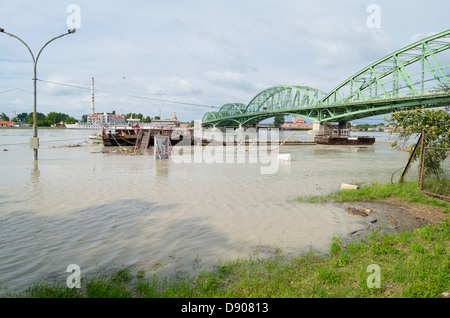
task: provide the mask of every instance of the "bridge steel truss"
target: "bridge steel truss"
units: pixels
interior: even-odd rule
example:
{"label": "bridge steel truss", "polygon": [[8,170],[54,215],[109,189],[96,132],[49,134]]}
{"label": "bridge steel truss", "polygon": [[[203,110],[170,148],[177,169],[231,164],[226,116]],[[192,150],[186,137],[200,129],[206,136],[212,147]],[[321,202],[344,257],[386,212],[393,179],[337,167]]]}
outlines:
{"label": "bridge steel truss", "polygon": [[414,43],[394,52],[375,62],[350,77],[328,93],[308,86],[275,86],[264,90],[255,96],[248,105],[240,103],[229,103],[224,105],[216,112],[206,112],[202,120],[202,126],[233,126],[251,124],[255,124],[265,119],[280,115],[299,115],[321,123],[334,122],[342,122],[389,113],[395,111],[420,107],[431,108],[450,105],[450,58],[447,54],[440,60],[438,54],[450,49],[450,29]]}

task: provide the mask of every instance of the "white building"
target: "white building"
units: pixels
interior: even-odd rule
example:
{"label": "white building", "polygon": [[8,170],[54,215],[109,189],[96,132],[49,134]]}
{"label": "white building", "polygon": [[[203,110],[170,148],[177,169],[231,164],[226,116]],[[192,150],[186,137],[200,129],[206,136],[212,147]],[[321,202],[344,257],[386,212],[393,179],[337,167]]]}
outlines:
{"label": "white building", "polygon": [[98,114],[88,114],[87,117],[87,124],[90,125],[105,125],[103,124],[112,125],[122,125],[127,123],[127,122],[124,116],[106,113],[100,114],[102,113]]}
{"label": "white building", "polygon": [[174,127],[178,127],[180,126],[180,122],[177,117],[175,113],[172,119],[153,119],[151,122],[152,126],[165,126]]}

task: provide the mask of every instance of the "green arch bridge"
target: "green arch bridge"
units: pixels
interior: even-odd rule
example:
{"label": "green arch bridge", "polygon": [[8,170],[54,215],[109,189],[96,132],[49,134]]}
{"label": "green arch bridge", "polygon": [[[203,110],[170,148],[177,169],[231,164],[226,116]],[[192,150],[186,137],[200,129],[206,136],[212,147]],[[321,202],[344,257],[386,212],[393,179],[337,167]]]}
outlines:
{"label": "green arch bridge", "polygon": [[304,86],[275,86],[264,90],[256,95],[248,104],[236,103],[228,103],[222,106],[219,111],[205,113],[202,120],[202,126],[215,126],[219,127],[245,125],[254,125],[265,119],[280,115],[298,115],[323,124],[331,122],[344,122],[389,113],[395,111],[419,107],[432,108],[450,105],[450,55],[438,54],[450,49],[450,29],[414,43],[392,53],[364,68],[327,93],[315,88]]}

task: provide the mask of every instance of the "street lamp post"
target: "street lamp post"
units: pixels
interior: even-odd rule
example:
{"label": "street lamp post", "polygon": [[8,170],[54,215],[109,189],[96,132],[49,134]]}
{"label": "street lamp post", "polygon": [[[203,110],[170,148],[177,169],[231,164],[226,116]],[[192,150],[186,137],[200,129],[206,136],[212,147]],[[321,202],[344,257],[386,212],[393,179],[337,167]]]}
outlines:
{"label": "street lamp post", "polygon": [[7,32],[6,33],[4,29],[0,28],[0,33],[3,33],[15,38],[25,45],[29,52],[32,58],[33,62],[33,81],[34,91],[33,114],[33,137],[30,142],[30,146],[34,151],[34,160],[38,160],[38,150],[39,144],[37,134],[37,112],[36,108],[37,104],[37,87],[36,83],[37,79],[37,64],[41,53],[46,46],[53,41],[66,35],[75,33],[76,29],[68,30],[68,32],[53,38],[50,40],[41,48],[36,57],[34,55],[32,51],[28,45],[21,39],[17,36],[13,34]]}

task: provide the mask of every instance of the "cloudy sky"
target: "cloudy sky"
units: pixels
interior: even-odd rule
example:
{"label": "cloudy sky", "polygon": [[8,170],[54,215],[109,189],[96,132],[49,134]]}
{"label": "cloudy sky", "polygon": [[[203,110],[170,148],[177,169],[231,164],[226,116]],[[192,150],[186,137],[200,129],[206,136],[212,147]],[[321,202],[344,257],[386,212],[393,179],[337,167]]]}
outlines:
{"label": "cloudy sky", "polygon": [[[238,0],[132,0],[128,1],[104,0],[63,0],[0,0],[0,27],[18,36],[28,44],[35,55],[48,40],[67,31],[70,26],[76,26],[76,33],[56,40],[43,50],[38,62],[38,111],[46,114],[51,111],[62,112],[78,118],[90,112],[90,95],[91,77],[95,78],[95,112],[140,113],[154,117],[160,113],[163,118],[172,117],[175,112],[182,121],[200,120],[205,112],[218,108],[228,102],[248,103],[258,92],[275,85],[305,85],[328,91],[367,65],[390,53],[426,36],[449,29],[448,16],[450,4],[447,0],[397,0],[393,1],[361,0]],[[32,58],[24,45],[15,39],[0,33],[0,111],[11,117],[13,113],[33,112]],[[379,9],[379,20],[375,15],[372,4]]]}

